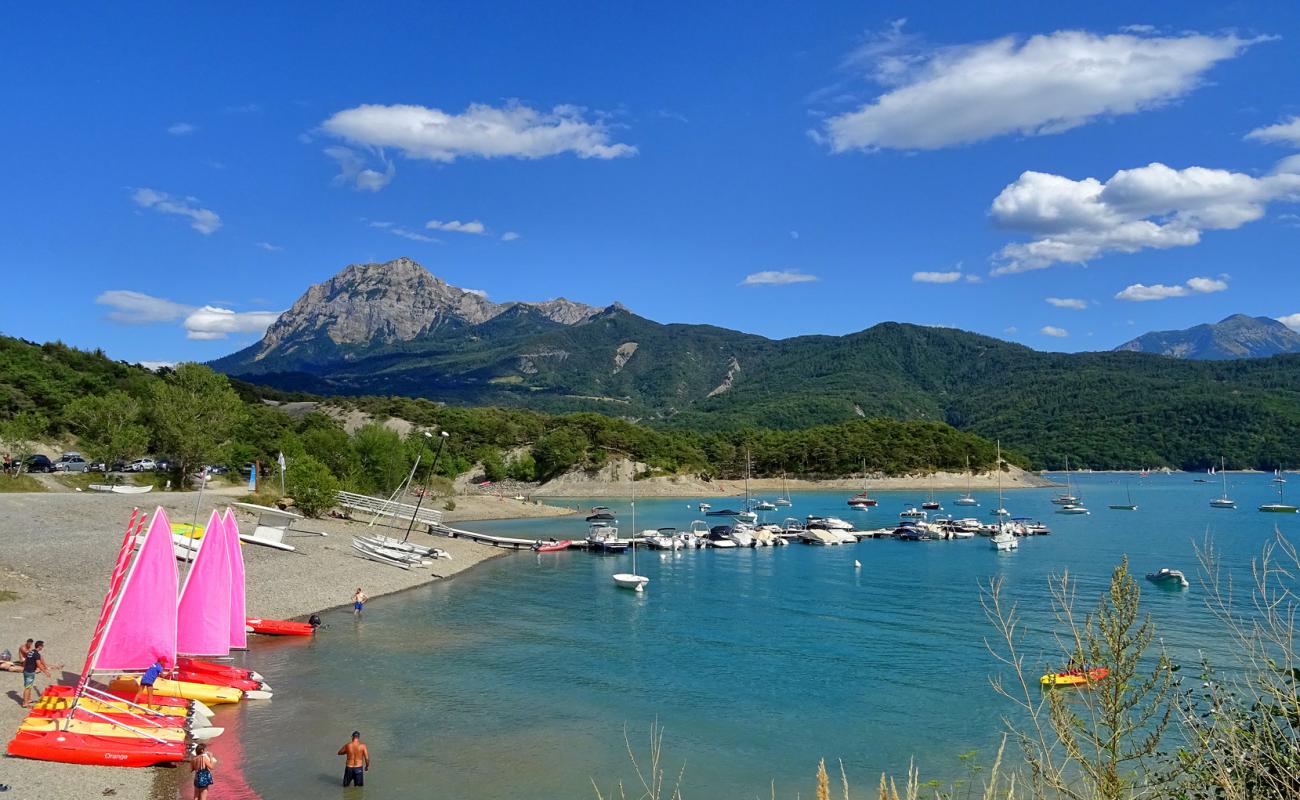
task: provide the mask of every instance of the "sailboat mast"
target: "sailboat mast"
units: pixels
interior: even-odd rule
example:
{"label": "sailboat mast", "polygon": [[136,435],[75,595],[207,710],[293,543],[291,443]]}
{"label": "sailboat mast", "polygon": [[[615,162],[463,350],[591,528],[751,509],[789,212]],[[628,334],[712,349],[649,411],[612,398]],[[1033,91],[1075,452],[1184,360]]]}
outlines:
{"label": "sailboat mast", "polygon": [[631,517],[632,529],[630,539],[630,543],[632,554],[632,574],[637,575],[636,564],[636,540],[637,536],[636,519],[636,501],[635,486],[636,472],[635,461],[632,462],[631,485]]}

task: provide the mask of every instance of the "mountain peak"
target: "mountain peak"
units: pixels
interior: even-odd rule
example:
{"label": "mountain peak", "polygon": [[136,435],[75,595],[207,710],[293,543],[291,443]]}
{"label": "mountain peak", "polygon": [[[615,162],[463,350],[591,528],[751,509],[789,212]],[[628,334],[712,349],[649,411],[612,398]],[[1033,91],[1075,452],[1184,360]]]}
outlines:
{"label": "mountain peak", "polygon": [[1217,323],[1199,325],[1182,330],[1148,332],[1114,349],[1153,353],[1184,359],[1213,360],[1259,357],[1300,352],[1300,335],[1276,319],[1238,314],[1232,314]]}
{"label": "mountain peak", "polygon": [[541,302],[493,303],[482,293],[456,287],[435,276],[413,259],[403,256],[386,262],[350,264],[326,281],[312,286],[269,328],[257,349],[256,361],[274,353],[285,354],[305,345],[319,346],[326,340],[336,346],[404,342],[431,335],[443,330],[481,325],[514,307],[524,306],[561,325],[576,325],[600,313],[600,309],[563,298]]}

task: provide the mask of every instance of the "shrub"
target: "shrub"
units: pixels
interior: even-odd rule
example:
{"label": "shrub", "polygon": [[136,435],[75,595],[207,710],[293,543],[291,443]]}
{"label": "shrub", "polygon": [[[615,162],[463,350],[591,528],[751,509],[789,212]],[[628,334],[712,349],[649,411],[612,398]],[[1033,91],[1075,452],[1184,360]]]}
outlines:
{"label": "shrub", "polygon": [[329,510],[336,504],[339,487],[339,482],[323,463],[309,456],[303,456],[294,460],[289,466],[286,472],[286,488],[294,500],[297,508],[306,516],[317,517]]}

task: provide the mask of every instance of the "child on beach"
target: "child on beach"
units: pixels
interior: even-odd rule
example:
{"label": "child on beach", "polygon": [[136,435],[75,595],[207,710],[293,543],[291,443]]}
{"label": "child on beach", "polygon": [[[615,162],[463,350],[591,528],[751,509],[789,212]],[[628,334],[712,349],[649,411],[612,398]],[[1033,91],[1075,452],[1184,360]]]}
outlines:
{"label": "child on beach", "polygon": [[207,753],[207,744],[199,743],[196,748],[194,756],[191,760],[191,769],[194,774],[193,784],[195,789],[194,800],[206,800],[209,788],[214,781],[212,771],[217,761],[215,757]]}
{"label": "child on beach", "polygon": [[42,652],[44,645],[44,641],[36,641],[32,649],[27,652],[23,661],[23,708],[32,708],[32,695],[35,690],[35,678],[38,671],[44,673],[48,678],[53,676],[43,660]]}

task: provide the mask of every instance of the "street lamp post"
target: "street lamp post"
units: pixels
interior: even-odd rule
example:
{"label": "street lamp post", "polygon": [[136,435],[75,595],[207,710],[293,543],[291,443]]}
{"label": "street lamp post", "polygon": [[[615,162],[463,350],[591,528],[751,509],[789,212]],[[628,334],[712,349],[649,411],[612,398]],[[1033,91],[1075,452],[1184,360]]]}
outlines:
{"label": "street lamp post", "polygon": [[[433,471],[437,464],[442,451],[449,434],[445,431],[440,431],[439,445],[432,463],[426,471],[426,479],[422,485],[423,490],[417,498],[417,503],[411,517],[406,534],[403,540],[405,543],[409,538],[415,521],[421,506],[424,495],[428,492],[428,483]],[[424,434],[426,439],[431,438],[431,434],[427,430]],[[424,440],[422,440],[421,457],[423,453]]]}

